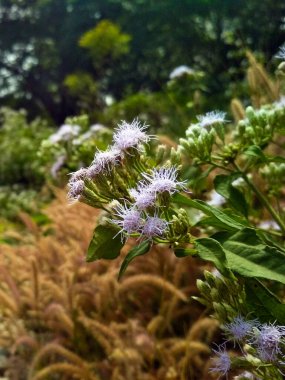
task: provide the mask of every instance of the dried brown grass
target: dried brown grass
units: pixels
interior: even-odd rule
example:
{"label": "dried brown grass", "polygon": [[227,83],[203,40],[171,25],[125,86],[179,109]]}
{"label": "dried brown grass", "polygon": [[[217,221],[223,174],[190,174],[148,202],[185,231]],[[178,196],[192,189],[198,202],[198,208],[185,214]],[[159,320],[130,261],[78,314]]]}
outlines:
{"label": "dried brown grass", "polygon": [[[203,316],[204,311],[200,305],[191,300],[191,295],[197,295],[196,280],[201,274],[202,268],[192,258],[176,259],[168,249],[157,247],[150,253],[138,259],[130,265],[123,279],[118,283],[117,276],[122,257],[114,261],[100,261],[86,264],[84,257],[95,223],[98,212],[82,204],[67,206],[64,192],[58,192],[57,199],[45,210],[53,224],[41,229],[24,213],[21,218],[27,227],[25,236],[19,234],[18,245],[0,245],[0,303],[1,311],[0,338],[1,346],[8,348],[10,355],[10,365],[6,370],[6,376],[12,380],[26,379],[31,380],[57,379],[64,380],[80,379],[85,380],[202,380],[211,379],[207,372],[210,354],[209,346],[217,330],[217,324],[211,319]],[[127,252],[125,246],[121,256]]]}

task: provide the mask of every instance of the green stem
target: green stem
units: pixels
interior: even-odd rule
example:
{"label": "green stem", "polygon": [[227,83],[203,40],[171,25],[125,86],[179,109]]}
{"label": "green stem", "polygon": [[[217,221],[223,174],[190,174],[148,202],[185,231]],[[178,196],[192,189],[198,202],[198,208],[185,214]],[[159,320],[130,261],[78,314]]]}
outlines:
{"label": "green stem", "polygon": [[209,164],[214,166],[214,167],[222,169],[231,173],[232,172],[234,171],[222,165],[215,163],[217,162],[210,161],[208,162],[207,163]]}
{"label": "green stem", "polygon": [[283,235],[285,235],[285,224],[268,200],[259,190],[255,185],[254,183],[250,181],[246,173],[241,170],[235,162],[234,165],[237,170],[238,170],[245,181],[252,190],[257,196],[261,203],[265,206],[272,216],[273,218],[280,227],[282,231]]}
{"label": "green stem", "polygon": [[[169,208],[165,207],[164,212],[165,218],[168,223],[170,220],[169,211],[168,213],[168,209]],[[173,238],[174,236],[173,229],[171,223],[168,224],[170,233]]]}

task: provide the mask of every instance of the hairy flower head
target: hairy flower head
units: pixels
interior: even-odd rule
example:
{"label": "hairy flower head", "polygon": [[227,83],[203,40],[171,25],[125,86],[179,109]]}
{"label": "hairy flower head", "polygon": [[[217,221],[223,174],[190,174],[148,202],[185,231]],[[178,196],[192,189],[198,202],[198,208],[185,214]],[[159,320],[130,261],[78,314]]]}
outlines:
{"label": "hairy flower head", "polygon": [[244,340],[250,333],[252,329],[254,326],[258,326],[258,324],[257,320],[247,320],[243,317],[239,315],[238,315],[231,322],[224,325],[224,330],[226,334],[232,336],[233,340],[240,341]]}
{"label": "hairy flower head", "polygon": [[131,189],[129,190],[130,194],[133,198],[135,201],[135,206],[140,210],[144,210],[149,207],[151,207],[155,205],[155,198],[156,200],[155,194],[146,187],[140,186],[139,185],[138,189]]}
{"label": "hairy flower head", "polygon": [[121,232],[126,232],[124,233],[130,234],[138,232],[140,229],[142,224],[142,220],[141,213],[136,209],[132,207],[128,207],[125,203],[124,205],[120,204],[114,208],[114,214],[120,218],[121,219],[113,219],[112,222],[120,226],[121,228]]}
{"label": "hairy flower head", "polygon": [[87,173],[87,169],[85,168],[81,168],[75,172],[70,173],[70,176],[69,183],[76,182],[80,180],[84,180],[86,177]]}
{"label": "hairy flower head", "polygon": [[151,238],[157,236],[162,236],[166,231],[168,226],[168,222],[156,216],[148,216],[142,229],[142,235],[146,236],[147,238]]}
{"label": "hairy flower head", "polygon": [[120,162],[121,158],[121,152],[117,149],[115,147],[111,147],[105,151],[100,151],[98,150],[95,154],[94,159],[87,171],[87,177],[91,179],[93,179],[99,174],[104,173],[102,174],[109,172],[112,168],[113,167]]}
{"label": "hairy flower head", "polygon": [[197,116],[198,121],[200,126],[203,127],[213,126],[216,124],[222,124],[226,122],[225,118],[226,114],[225,112],[217,111],[212,111],[205,114],[206,115],[201,115]]}
{"label": "hairy flower head", "polygon": [[125,151],[131,148],[139,149],[138,148],[140,144],[146,143],[150,140],[150,136],[147,135],[145,131],[147,125],[140,123],[137,119],[134,119],[131,124],[127,123],[126,121],[122,121],[122,122],[115,131],[113,138],[114,144],[117,149],[121,151]]}
{"label": "hairy flower head", "polygon": [[263,324],[260,328],[253,333],[251,343],[256,347],[258,355],[262,361],[269,362],[273,362],[277,360],[277,356],[281,353],[280,345],[282,337],[285,335],[285,326],[279,326],[272,324]]}
{"label": "hairy flower head", "polygon": [[79,199],[84,190],[84,181],[80,179],[80,180],[69,182],[69,187],[68,198],[71,202],[75,201]]}
{"label": "hairy flower head", "polygon": [[185,189],[186,181],[177,181],[178,173],[176,167],[169,167],[171,168],[166,168],[154,169],[151,174],[145,174],[147,173],[142,174],[145,179],[149,182],[148,186],[148,190],[154,193],[161,193],[168,192],[169,194],[173,194],[181,189]]}
{"label": "hairy flower head", "polygon": [[97,151],[95,154],[94,159],[92,164],[97,165],[100,169],[101,171],[106,170],[110,170],[110,168],[119,162],[121,158],[121,152],[117,149],[115,147],[111,147],[105,151]]}
{"label": "hairy flower head", "polygon": [[231,365],[231,360],[227,351],[226,351],[224,346],[220,346],[219,348],[218,346],[218,350],[213,350],[213,351],[216,355],[217,356],[213,359],[214,363],[214,366],[210,368],[210,372],[214,373],[218,373],[222,375],[226,375],[230,369]]}

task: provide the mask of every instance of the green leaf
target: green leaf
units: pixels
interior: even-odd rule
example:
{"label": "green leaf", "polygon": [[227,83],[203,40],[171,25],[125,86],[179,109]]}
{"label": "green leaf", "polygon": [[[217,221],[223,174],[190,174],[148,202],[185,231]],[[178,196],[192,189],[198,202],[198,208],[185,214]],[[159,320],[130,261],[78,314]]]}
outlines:
{"label": "green leaf", "polygon": [[259,160],[257,161],[261,163],[265,163],[267,162],[267,158],[264,154],[262,150],[259,146],[255,145],[251,146],[243,153],[246,154],[248,156],[253,157]]}
{"label": "green leaf", "polygon": [[259,281],[254,279],[247,279],[245,283],[246,301],[249,310],[254,312],[255,314],[261,322],[273,322],[277,321],[281,325],[285,325],[285,304],[282,304],[278,298],[266,287]]}
{"label": "green leaf", "polygon": [[228,267],[232,270],[243,276],[248,277],[263,278],[280,282],[285,284],[285,255],[283,251],[275,247],[264,244],[253,229],[247,228],[232,234],[231,236],[224,234],[215,234],[215,239],[219,240],[227,258]]}
{"label": "green leaf", "polygon": [[93,236],[88,248],[86,261],[91,262],[100,259],[114,259],[120,255],[120,251],[124,244],[121,240],[120,236],[115,236],[118,231],[110,226],[98,225],[94,231]]}
{"label": "green leaf", "polygon": [[197,252],[200,258],[207,261],[211,261],[222,274],[226,274],[228,265],[225,253],[220,243],[215,240],[211,238],[200,238],[195,240],[195,246],[197,250]]}
{"label": "green leaf", "polygon": [[173,250],[176,257],[181,258],[189,256],[192,256],[197,253],[196,249],[190,248],[177,248]]}
{"label": "green leaf", "polygon": [[[183,205],[197,209],[203,212],[209,216],[213,218],[207,220],[212,221],[216,222],[214,226],[221,229],[230,230],[239,230],[247,226],[247,221],[240,218],[241,217],[230,216],[221,210],[209,205],[201,200],[194,200],[186,197],[181,194],[177,193],[178,194],[173,195],[172,200],[179,205]],[[210,222],[209,225],[213,225]]]}
{"label": "green leaf", "polygon": [[123,261],[122,265],[121,265],[118,277],[119,279],[122,277],[126,270],[129,264],[135,257],[140,256],[145,254],[150,250],[151,244],[149,241],[143,241],[138,245],[132,248],[128,253]]}
{"label": "green leaf", "polygon": [[247,217],[248,215],[248,210],[247,203],[242,192],[233,186],[232,183],[234,180],[240,177],[237,173],[233,175],[219,175],[214,179],[214,183],[215,189],[218,193],[228,200],[231,206],[241,213]]}
{"label": "green leaf", "polygon": [[285,157],[279,156],[268,156],[268,161],[270,162],[285,163]]}

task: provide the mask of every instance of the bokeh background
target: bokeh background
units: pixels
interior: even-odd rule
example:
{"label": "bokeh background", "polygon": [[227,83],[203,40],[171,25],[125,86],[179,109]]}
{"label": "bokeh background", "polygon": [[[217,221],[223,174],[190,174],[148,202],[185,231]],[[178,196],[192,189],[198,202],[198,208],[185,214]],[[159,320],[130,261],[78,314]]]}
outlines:
{"label": "bokeh background", "polygon": [[206,380],[215,378],[209,371],[212,344],[219,341],[218,327],[205,308],[189,299],[197,294],[196,279],[201,277],[206,265],[190,259],[177,260],[159,247],[146,258],[137,260],[121,283],[116,280],[120,261],[85,264],[85,253],[98,213],[81,204],[70,207],[67,203],[65,189],[69,173],[90,164],[96,149],[105,149],[111,141],[112,131],[121,120],[130,121],[137,117],[150,126],[150,132],[159,135],[160,142],[173,147],[196,116],[215,109],[226,112],[228,121],[243,119],[246,105],[257,107],[278,100],[283,92],[275,73],[280,62],[274,57],[285,41],[285,0],[5,0],[0,0],[0,274],[0,374],[4,380],[70,380],[74,379],[91,380]]}

